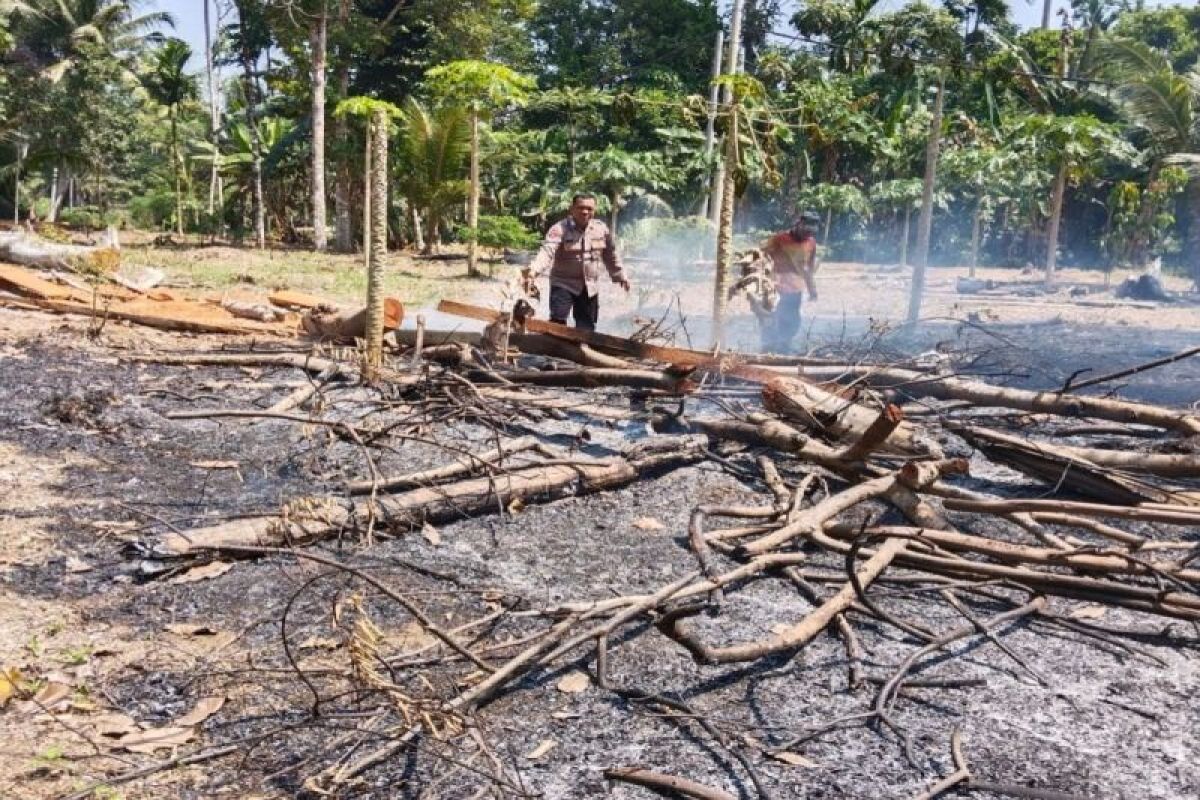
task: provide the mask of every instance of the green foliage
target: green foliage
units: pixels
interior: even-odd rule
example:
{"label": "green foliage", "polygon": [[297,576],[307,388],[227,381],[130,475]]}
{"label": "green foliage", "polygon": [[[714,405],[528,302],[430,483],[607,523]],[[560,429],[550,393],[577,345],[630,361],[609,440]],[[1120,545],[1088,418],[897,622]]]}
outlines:
{"label": "green foliage", "polygon": [[500,110],[507,107],[523,105],[536,85],[534,80],[501,64],[475,60],[461,60],[430,69],[426,75],[430,89],[445,101],[466,103],[475,110],[485,113]]}
{"label": "green foliage", "polygon": [[467,114],[461,107],[443,106],[430,110],[413,99],[405,105],[399,121],[399,145],[393,161],[401,193],[424,214],[427,228],[427,247],[432,247],[442,224],[453,209],[460,205],[467,195],[468,183],[463,178],[469,154],[470,130]]}
{"label": "green foliage", "polygon": [[540,240],[538,236],[530,231],[516,217],[483,215],[479,219],[477,231],[460,225],[456,230],[457,235],[464,241],[476,240],[483,247],[493,251],[512,250],[530,250],[536,247]]}

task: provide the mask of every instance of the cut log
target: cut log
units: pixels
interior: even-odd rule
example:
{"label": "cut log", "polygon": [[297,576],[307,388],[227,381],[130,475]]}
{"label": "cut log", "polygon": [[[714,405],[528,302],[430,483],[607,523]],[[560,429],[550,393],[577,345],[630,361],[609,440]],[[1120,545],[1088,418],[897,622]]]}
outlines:
{"label": "cut log", "polygon": [[[583,330],[552,322],[535,319],[527,319],[525,325],[528,332],[548,334],[564,340],[588,345],[602,352],[625,357],[689,366],[714,366],[721,362],[753,362],[758,358],[757,354],[728,354],[722,359],[718,359],[710,352],[650,344],[622,337]],[[491,323],[502,318],[501,312],[478,306],[443,299],[438,306],[438,310],[449,314]],[[831,363],[828,359],[793,357],[785,357],[784,363],[793,365],[808,364],[827,365]],[[779,364],[779,358],[765,357],[769,361]]]}
{"label": "cut log", "polygon": [[509,508],[516,499],[525,504],[547,502],[565,497],[596,492],[624,486],[647,474],[701,460],[707,441],[702,437],[665,437],[628,450],[623,456],[604,461],[567,464],[533,465],[497,474],[375,499],[373,510],[368,499],[342,506],[330,499],[315,501],[308,499],[290,504],[286,514],[237,520],[208,527],[170,533],[144,544],[142,549],[154,558],[169,559],[197,556],[223,548],[299,546],[312,543],[338,533],[373,512],[384,527],[394,531],[417,529],[426,523],[439,524]]}
{"label": "cut log", "polygon": [[325,299],[312,295],[287,289],[278,289],[268,296],[269,302],[279,307],[291,310],[306,310],[330,304]]}
{"label": "cut log", "polygon": [[1189,454],[1169,454],[1140,452],[1135,450],[1111,450],[1098,448],[1057,445],[1057,449],[1061,452],[1096,465],[1125,471],[1171,478],[1200,478],[1200,456]]}
{"label": "cut log", "polygon": [[266,304],[249,302],[232,299],[226,299],[219,303],[221,307],[235,317],[256,320],[262,322],[280,322],[287,316],[285,312]]}
{"label": "cut log", "polygon": [[932,484],[945,474],[967,474],[967,464],[964,460],[953,459],[939,462],[910,462],[897,472],[862,482],[828,498],[806,510],[799,513],[793,521],[774,532],[741,546],[740,551],[749,555],[761,555],[794,539],[818,530],[826,523],[845,511],[871,498],[886,496],[895,486],[902,486],[912,490],[920,490]]}
{"label": "cut log", "polygon": [[542,334],[522,334],[512,333],[509,338],[509,346],[527,354],[545,356],[574,362],[587,367],[593,367],[615,369],[633,369],[638,367],[631,362],[621,358],[604,354],[593,349],[586,344],[576,343]]}
{"label": "cut log", "polygon": [[1200,434],[1200,417],[1187,412],[1136,402],[1044,391],[1037,391],[995,386],[974,380],[952,377],[935,377],[910,370],[890,368],[861,367],[843,376],[844,379],[863,380],[873,387],[893,390],[909,398],[928,398],[966,401],[978,406],[1011,408],[1036,413],[1050,413],[1072,417],[1083,417],[1154,426],[1187,435]]}
{"label": "cut log", "polygon": [[52,242],[24,232],[0,233],[0,260],[6,261],[24,266],[71,271],[75,271],[81,263],[85,262],[102,251],[112,251],[119,254],[119,245],[113,236],[104,244],[97,246],[85,246]]}
{"label": "cut log", "polygon": [[485,452],[476,454],[463,453],[455,463],[444,466],[393,478],[382,478],[378,481],[364,480],[353,481],[347,484],[347,490],[352,494],[367,494],[373,491],[391,491],[436,485],[452,478],[476,474],[488,469],[496,469],[502,465],[502,459],[506,456],[532,449],[538,444],[534,437],[522,437],[512,440],[503,442],[497,447]]}
{"label": "cut log", "polygon": [[[862,441],[875,426],[880,415],[880,410],[871,408],[797,379],[773,378],[763,387],[763,400],[768,409],[827,439],[854,442]],[[885,438],[874,447],[888,452],[938,458],[942,455],[941,447],[922,435],[918,429],[910,423],[897,421]],[[733,374],[740,377],[744,370],[735,370]]]}
{"label": "cut log", "polygon": [[1168,491],[1136,478],[1118,475],[1087,460],[1075,456],[1064,448],[1030,441],[982,427],[954,425],[949,427],[991,459],[1045,482],[1056,489],[1062,488],[1101,502],[1122,505],[1134,505],[1144,502],[1171,503],[1183,505],[1197,505],[1184,495]]}
{"label": "cut log", "polygon": [[[1052,548],[1040,548],[961,533],[956,531],[894,526],[866,528],[865,533],[870,535],[907,537],[918,542],[927,542],[950,551],[980,554],[1004,563],[1037,565],[1043,567],[1065,567],[1088,573],[1107,573],[1140,575],[1155,574],[1148,566],[1152,566],[1156,572],[1189,582],[1200,582],[1200,570],[1179,570],[1172,564],[1147,562],[1118,555],[1094,554],[1086,552],[1065,552]],[[829,523],[824,528],[825,532],[844,540],[852,540],[864,532],[860,526],[843,523]]]}
{"label": "cut log", "polygon": [[[308,311],[302,318],[302,326],[305,332],[311,336],[324,340],[348,344],[364,337],[366,329],[366,309],[337,309],[324,306],[319,306]],[[402,323],[404,316],[404,307],[398,299],[388,297],[384,299],[384,331],[396,330]]]}
{"label": "cut log", "polygon": [[[500,373],[506,380],[515,383],[566,388],[623,387],[658,390],[674,394],[686,394],[695,388],[695,384],[688,380],[669,373],[645,370],[595,368],[585,369],[534,371],[517,371]],[[495,374],[479,371],[468,374],[472,380],[483,382],[495,379]]]}

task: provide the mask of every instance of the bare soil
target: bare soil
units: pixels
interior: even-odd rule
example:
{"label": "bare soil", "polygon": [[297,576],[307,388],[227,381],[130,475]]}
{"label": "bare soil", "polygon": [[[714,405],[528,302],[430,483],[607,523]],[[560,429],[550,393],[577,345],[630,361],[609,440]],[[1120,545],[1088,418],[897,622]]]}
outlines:
{"label": "bare soil", "polygon": [[[297,497],[340,493],[342,481],[366,474],[360,450],[319,430],[280,421],[170,421],[168,410],[270,405],[303,378],[294,372],[139,364],[125,358],[136,353],[245,347],[249,342],[165,333],[110,323],[95,342],[81,320],[0,308],[0,667],[71,687],[70,699],[50,712],[13,700],[0,711],[0,798],[59,798],[117,774],[180,754],[277,731],[223,759],[166,770],[92,795],[113,798],[282,798],[302,795],[304,778],[329,763],[339,737],[373,724],[347,696],[312,716],[313,693],[289,664],[346,669],[345,627],[333,617],[357,591],[385,639],[403,650],[406,637],[418,637],[407,614],[346,576],[288,556],[241,562],[222,575],[190,583],[146,579],[129,545],[154,534],[241,514],[273,512]],[[873,688],[848,689],[844,645],[827,633],[796,655],[739,667],[698,666],[683,650],[651,631],[611,643],[609,691],[592,684],[577,694],[555,688],[565,673],[594,667],[589,653],[555,671],[536,672],[480,713],[476,721],[489,749],[432,740],[372,771],[344,796],[468,798],[489,785],[491,757],[519,775],[520,790],[498,790],[490,796],[642,798],[651,793],[603,779],[606,767],[635,764],[677,773],[748,799],[756,794],[736,762],[693,723],[665,718],[627,695],[663,693],[693,705],[746,751],[778,798],[908,798],[950,772],[949,733],[959,727],[973,771],[982,779],[1102,798],[1195,798],[1200,792],[1197,632],[1182,625],[1127,649],[1022,623],[1005,630],[1002,639],[1028,670],[988,643],[974,644],[932,661],[922,677],[981,678],[982,687],[911,690],[898,713],[918,755],[911,765],[893,733],[853,726],[793,748],[805,761],[793,766],[765,756],[755,745],[773,746],[870,705]],[[751,487],[713,462],[668,473],[620,492],[566,500],[442,526],[439,544],[417,534],[367,545],[350,538],[314,550],[378,574],[450,627],[494,612],[650,590],[695,567],[684,534],[692,505],[762,500]],[[1107,371],[1193,344],[1200,311],[1194,308],[1077,307],[1060,298],[1001,303],[949,294],[956,272],[935,271],[926,317],[955,317],[912,334],[881,334],[881,322],[901,316],[907,286],[903,276],[858,265],[829,265],[822,276],[822,298],[809,306],[808,349],[934,349],[940,341],[987,354],[983,365],[1017,382],[1053,388],[1077,368]],[[709,297],[701,284],[643,270],[640,296],[605,291],[606,329],[622,332],[662,318],[682,342],[705,343]],[[740,591],[719,615],[696,623],[716,645],[759,637],[811,608],[789,583],[766,579]],[[227,699],[190,743],[149,756],[116,750],[103,731],[106,715],[123,714],[145,728],[166,726],[212,695]],[[535,432],[565,446],[601,455],[647,433],[639,424],[599,425],[543,420]],[[1200,399],[1200,365],[1185,362],[1131,381],[1122,394],[1181,405]],[[866,674],[884,678],[915,646],[895,630],[859,617]],[[381,473],[409,472],[445,459],[436,448],[408,445],[381,458]],[[413,692],[440,698],[454,694],[464,670],[429,667]],[[962,621],[916,595],[895,607],[936,630]],[[484,426],[458,423],[436,432],[446,441],[483,446],[490,433]],[[1163,620],[1109,609],[1103,624],[1160,630]],[[489,634],[498,641],[528,633],[527,619],[509,613]],[[732,323],[743,347],[753,343],[753,322],[742,308]],[[484,283],[464,298],[486,301],[499,285]],[[661,531],[633,525],[646,517],[662,523]],[[818,561],[813,568],[843,569],[841,563]],[[1015,491],[1035,491],[1010,475]]]}

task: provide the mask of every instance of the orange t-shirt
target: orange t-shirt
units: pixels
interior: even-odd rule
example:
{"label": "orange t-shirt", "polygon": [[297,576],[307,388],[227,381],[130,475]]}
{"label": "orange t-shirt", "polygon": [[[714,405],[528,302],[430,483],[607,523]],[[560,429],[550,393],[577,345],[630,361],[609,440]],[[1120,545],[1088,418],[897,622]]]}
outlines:
{"label": "orange t-shirt", "polygon": [[776,288],[783,293],[793,293],[802,292],[806,286],[805,275],[812,272],[815,266],[816,240],[812,235],[797,239],[789,230],[772,236],[764,249],[773,259]]}

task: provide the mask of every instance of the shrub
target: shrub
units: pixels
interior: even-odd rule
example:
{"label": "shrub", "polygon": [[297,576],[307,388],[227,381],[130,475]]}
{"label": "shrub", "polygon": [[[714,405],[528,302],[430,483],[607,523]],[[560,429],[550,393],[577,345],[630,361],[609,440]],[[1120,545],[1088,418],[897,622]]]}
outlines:
{"label": "shrub", "polygon": [[480,216],[477,234],[465,226],[460,226],[456,231],[457,235],[466,242],[475,238],[479,245],[494,252],[505,250],[531,250],[539,244],[539,238],[525,227],[517,218],[510,216],[486,216]]}

